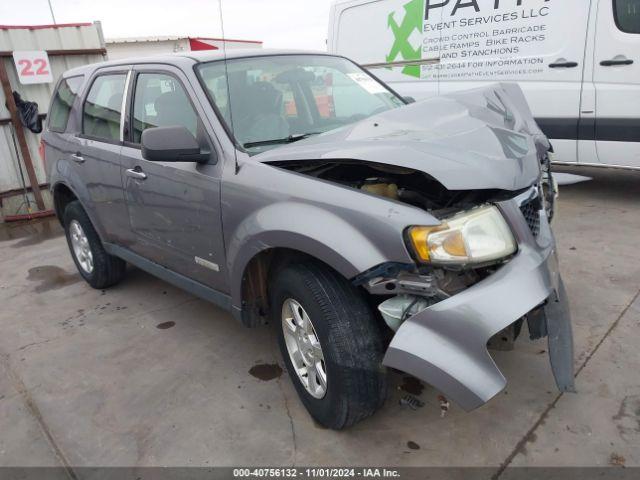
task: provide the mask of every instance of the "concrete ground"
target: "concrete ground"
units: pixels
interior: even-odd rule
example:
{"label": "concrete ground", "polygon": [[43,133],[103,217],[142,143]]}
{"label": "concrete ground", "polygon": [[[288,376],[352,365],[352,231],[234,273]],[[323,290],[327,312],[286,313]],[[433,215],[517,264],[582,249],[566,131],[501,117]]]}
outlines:
{"label": "concrete ground", "polygon": [[275,364],[282,365],[271,328],[245,329],[223,311],[133,268],[123,283],[106,291],[89,289],[76,272],[60,230],[54,222],[0,229],[0,466],[283,465],[493,466],[496,470],[505,465],[570,466],[640,465],[640,298],[640,172],[594,170],[592,182],[562,187],[559,215],[555,223],[563,272],[570,296],[576,344],[577,394],[558,395],[549,367],[545,341],[518,340],[515,351],[494,354],[510,383],[505,391],[479,410],[467,414],[455,405],[442,417],[438,393],[428,386],[418,395],[426,405],[414,411],[398,403],[407,390],[417,393],[415,384],[400,374],[392,373],[392,386],[387,403],[377,415],[344,432],[327,431],[314,424],[301,405],[288,378]]}

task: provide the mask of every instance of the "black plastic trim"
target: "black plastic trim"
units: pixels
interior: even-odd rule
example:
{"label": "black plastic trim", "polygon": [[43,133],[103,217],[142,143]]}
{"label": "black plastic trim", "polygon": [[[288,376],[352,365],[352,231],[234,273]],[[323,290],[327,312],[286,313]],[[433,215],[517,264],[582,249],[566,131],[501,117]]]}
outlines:
{"label": "black plastic trim", "polygon": [[115,244],[107,243],[103,243],[104,247],[107,252],[173,285],[214,304],[230,312],[232,305],[230,296],[168,269],[137,254],[128,249]]}
{"label": "black plastic trim", "polygon": [[628,142],[640,142],[640,117],[636,118],[593,118],[537,118],[536,120],[541,129],[549,139],[564,140],[590,140],[605,141]]}

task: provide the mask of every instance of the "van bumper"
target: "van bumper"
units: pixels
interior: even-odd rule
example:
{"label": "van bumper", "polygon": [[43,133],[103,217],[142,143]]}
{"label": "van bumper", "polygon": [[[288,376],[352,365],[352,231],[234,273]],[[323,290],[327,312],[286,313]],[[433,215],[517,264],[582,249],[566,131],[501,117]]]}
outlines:
{"label": "van bumper", "polygon": [[550,361],[558,388],[562,391],[574,391],[573,358],[573,341],[569,308],[565,288],[559,272],[554,238],[546,219],[542,222],[540,235],[537,240],[523,228],[523,219],[515,202],[499,205],[518,236],[522,238],[517,255],[495,273],[475,285],[412,316],[402,324],[393,338],[383,360],[384,365],[406,372],[432,385],[466,410],[472,410],[486,403],[506,386],[506,380],[487,351],[487,343],[491,337],[534,310],[542,309],[542,315],[536,315],[537,321],[536,330],[548,335]]}

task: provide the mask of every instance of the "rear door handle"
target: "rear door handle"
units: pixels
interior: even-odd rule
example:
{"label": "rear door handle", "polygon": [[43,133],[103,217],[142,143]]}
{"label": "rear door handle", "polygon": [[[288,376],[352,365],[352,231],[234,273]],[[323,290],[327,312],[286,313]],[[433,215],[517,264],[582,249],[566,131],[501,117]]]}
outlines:
{"label": "rear door handle", "polygon": [[572,62],[564,61],[562,62],[558,62],[550,64],[549,63],[549,68],[574,68],[578,66],[578,62]]}
{"label": "rear door handle", "polygon": [[73,153],[75,154],[71,154],[71,159],[77,163],[84,163],[85,161],[84,157],[83,157],[78,153]]}
{"label": "rear door handle", "polygon": [[147,176],[140,168],[141,167],[134,167],[136,168],[126,170],[126,175],[133,178],[140,180],[144,180],[148,177]]}
{"label": "rear door handle", "polygon": [[600,65],[605,67],[616,66],[620,66],[631,65],[635,62],[634,61],[630,59],[613,59],[609,60],[605,60],[600,62]]}

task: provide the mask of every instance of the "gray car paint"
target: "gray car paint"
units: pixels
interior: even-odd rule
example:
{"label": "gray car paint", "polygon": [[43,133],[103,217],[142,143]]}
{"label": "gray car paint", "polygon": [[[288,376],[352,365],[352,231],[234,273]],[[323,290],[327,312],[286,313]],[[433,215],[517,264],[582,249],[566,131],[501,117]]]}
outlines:
{"label": "gray car paint", "polygon": [[[95,163],[86,161],[79,169],[64,152],[80,135],[81,97],[76,101],[67,134],[44,133],[52,190],[62,183],[72,190],[83,205],[109,251],[176,284],[228,307],[239,317],[242,307],[242,280],[247,265],[255,255],[270,248],[288,248],[308,253],[349,278],[388,262],[414,264],[402,237],[407,225],[438,225],[439,219],[418,208],[269,165],[271,161],[334,159],[369,161],[408,167],[426,172],[449,189],[488,189],[518,190],[534,185],[540,178],[539,154],[548,148],[548,141],[539,131],[517,86],[503,85],[414,104],[377,115],[335,131],[251,157],[234,145],[206,98],[192,68],[199,61],[221,60],[220,53],[190,53],[180,55],[126,61],[134,65],[166,65],[181,71],[217,153],[220,182],[220,219],[204,215],[197,220],[221,227],[221,268],[214,278],[198,277],[188,269],[176,272],[145,256],[144,249],[134,252],[131,246],[138,241],[130,222],[131,192],[123,203],[122,177],[109,172],[104,179],[106,199],[100,207],[85,182]],[[573,372],[569,316],[556,263],[552,231],[544,220],[540,236],[534,240],[514,200],[499,204],[519,240],[519,253],[493,275],[465,291],[439,303],[407,320],[394,337],[383,363],[415,375],[438,388],[467,409],[482,404],[503,388],[505,381],[485,349],[488,338],[546,301],[563,301],[563,308],[547,308],[547,323],[558,325],[555,345],[568,345],[555,359],[554,371],[565,371],[560,387],[567,390],[567,372]],[[179,219],[197,209],[215,216],[211,195],[174,203],[175,195],[162,194],[161,204],[175,209],[172,228],[185,229]],[[83,74],[89,78],[101,69],[120,66],[116,61],[71,70],[65,76]],[[286,54],[290,52],[232,52],[234,57]],[[202,242],[203,231],[185,232],[184,241]],[[206,168],[189,165],[179,170],[206,175]],[[153,175],[163,176],[166,189],[172,176],[153,171]],[[179,185],[190,181],[188,176],[176,176]],[[122,171],[132,161],[119,158]],[[178,255],[165,261],[174,266]],[[159,169],[178,168],[164,163]]]}

